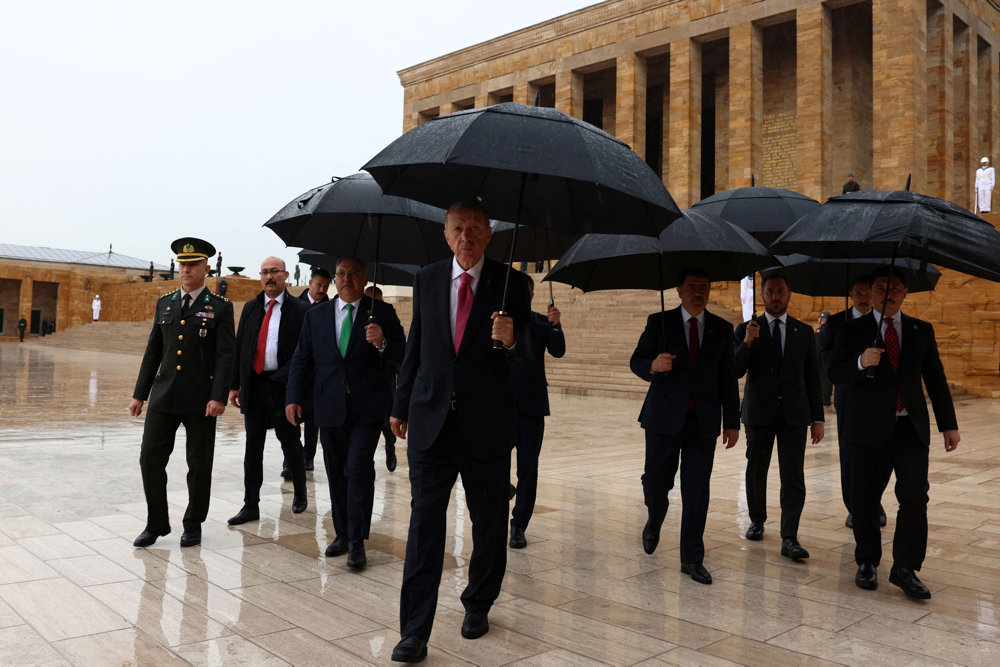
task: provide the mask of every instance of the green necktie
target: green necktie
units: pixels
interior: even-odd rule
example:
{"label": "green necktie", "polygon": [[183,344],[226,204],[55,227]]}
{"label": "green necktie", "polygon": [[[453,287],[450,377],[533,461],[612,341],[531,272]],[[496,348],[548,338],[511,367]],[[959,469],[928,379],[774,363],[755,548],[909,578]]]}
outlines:
{"label": "green necktie", "polygon": [[344,306],[347,311],[347,315],[342,324],[338,342],[340,352],[342,357],[346,357],[346,353],[352,331],[352,317],[353,305],[349,303]]}

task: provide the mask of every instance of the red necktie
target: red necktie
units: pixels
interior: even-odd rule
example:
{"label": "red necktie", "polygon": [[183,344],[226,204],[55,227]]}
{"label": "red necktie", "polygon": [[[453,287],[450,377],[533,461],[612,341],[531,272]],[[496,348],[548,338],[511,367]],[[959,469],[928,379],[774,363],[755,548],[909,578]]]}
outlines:
{"label": "red necktie", "polygon": [[[901,354],[899,340],[897,332],[891,317],[885,317],[886,327],[884,337],[886,353],[893,369],[894,373],[898,373],[898,368]],[[901,412],[904,408],[901,398],[897,391],[896,402],[896,412]]]}
{"label": "red necktie", "polygon": [[269,321],[272,315],[273,307],[277,302],[273,299],[268,302],[268,308],[262,323],[257,342],[254,366],[254,372],[258,374],[264,372]]}
{"label": "red necktie", "polygon": [[[693,368],[696,365],[700,349],[698,329],[698,322],[695,316],[689,319],[690,330],[689,337],[689,352]],[[694,399],[692,395],[689,399],[688,408],[691,409],[694,405]]]}
{"label": "red necktie", "polygon": [[472,276],[466,272],[461,273],[461,283],[459,287],[454,338],[454,350],[456,354],[458,353],[471,309],[473,298],[471,287]]}

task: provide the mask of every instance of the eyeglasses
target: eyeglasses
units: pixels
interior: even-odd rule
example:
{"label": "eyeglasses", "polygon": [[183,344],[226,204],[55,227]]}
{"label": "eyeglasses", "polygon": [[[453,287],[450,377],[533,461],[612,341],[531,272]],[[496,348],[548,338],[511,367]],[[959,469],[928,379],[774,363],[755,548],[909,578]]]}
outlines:
{"label": "eyeglasses", "polygon": [[269,275],[272,276],[279,276],[277,275],[287,272],[283,269],[277,268],[270,269],[263,269],[259,272],[261,277],[265,277]]}

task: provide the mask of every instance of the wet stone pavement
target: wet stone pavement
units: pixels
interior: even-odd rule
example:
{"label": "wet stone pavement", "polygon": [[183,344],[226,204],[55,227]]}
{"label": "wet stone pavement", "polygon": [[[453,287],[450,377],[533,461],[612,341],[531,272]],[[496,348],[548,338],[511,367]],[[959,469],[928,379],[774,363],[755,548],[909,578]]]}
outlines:
{"label": "wet stone pavement", "polygon": [[[509,550],[504,590],[490,614],[491,632],[473,642],[458,635],[472,534],[460,484],[449,510],[447,555],[427,664],[1000,664],[1000,630],[994,601],[1000,593],[1000,454],[994,432],[1000,416],[998,401],[972,400],[957,404],[963,439],[958,451],[946,455],[936,435],[931,450],[931,537],[921,577],[935,596],[928,602],[911,601],[887,581],[893,515],[884,534],[887,545],[877,592],[854,587],[853,537],[843,524],[834,414],[827,414],[827,440],[806,452],[807,501],[799,537],[812,558],[797,564],[779,556],[777,461],[772,465],[768,496],[770,516],[763,542],[743,539],[748,522],[743,491],[744,443],[716,453],[704,562],[716,581],[702,587],[679,572],[677,547],[680,502],[676,489],[656,554],[644,555],[639,537],[645,517],[640,485],[643,444],[636,400],[555,396],[541,459],[538,504],[523,550]],[[243,420],[231,406],[219,421],[210,513],[200,546],[182,550],[178,543],[186,495],[182,432],[168,470],[173,532],[146,550],[130,545],[144,525],[145,509],[138,465],[143,419],[129,417],[127,409],[140,357],[0,342],[0,664],[386,664],[398,636],[398,599],[409,509],[405,446],[395,473],[386,472],[381,444],[377,455],[376,503],[366,569],[356,574],[322,552],[333,537],[325,475],[318,469],[309,479],[309,510],[291,515],[291,486],[279,478],[281,451],[272,435],[267,442],[260,520],[234,529],[225,522],[242,505]],[[890,486],[883,503],[895,508]]]}

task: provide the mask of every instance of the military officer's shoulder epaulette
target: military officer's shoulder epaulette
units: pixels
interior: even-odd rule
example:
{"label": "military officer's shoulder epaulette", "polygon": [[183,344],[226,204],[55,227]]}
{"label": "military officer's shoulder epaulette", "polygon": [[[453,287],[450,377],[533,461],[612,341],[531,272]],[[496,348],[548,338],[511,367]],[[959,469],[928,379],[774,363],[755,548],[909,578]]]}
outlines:
{"label": "military officer's shoulder epaulette", "polygon": [[165,299],[166,298],[171,297],[176,294],[181,290],[178,289],[174,289],[169,291],[162,294],[158,299],[159,300]]}
{"label": "military officer's shoulder epaulette", "polygon": [[220,300],[224,302],[229,302],[228,298],[212,291],[211,290],[207,290],[211,296],[215,297]]}

